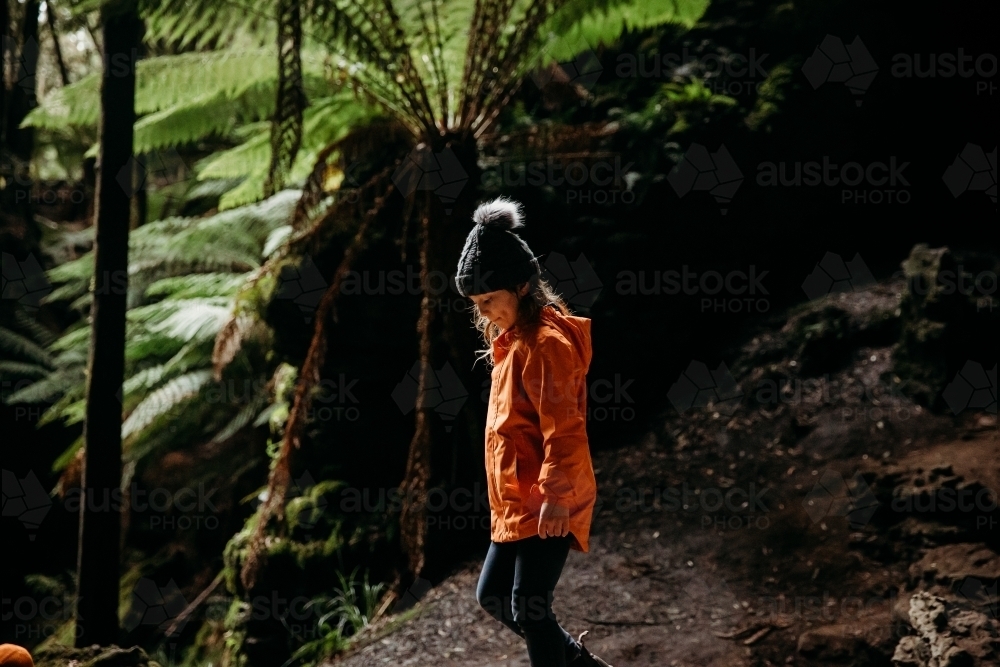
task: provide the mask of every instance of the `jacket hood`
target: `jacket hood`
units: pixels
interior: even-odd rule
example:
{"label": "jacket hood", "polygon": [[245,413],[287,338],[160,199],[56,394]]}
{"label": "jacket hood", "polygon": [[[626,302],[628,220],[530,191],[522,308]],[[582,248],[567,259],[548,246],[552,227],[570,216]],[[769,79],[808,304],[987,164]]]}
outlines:
{"label": "jacket hood", "polygon": [[572,315],[564,315],[552,306],[547,306],[541,310],[541,320],[543,324],[547,324],[560,332],[574,347],[580,356],[585,374],[589,369],[592,356],[591,331],[591,319]]}

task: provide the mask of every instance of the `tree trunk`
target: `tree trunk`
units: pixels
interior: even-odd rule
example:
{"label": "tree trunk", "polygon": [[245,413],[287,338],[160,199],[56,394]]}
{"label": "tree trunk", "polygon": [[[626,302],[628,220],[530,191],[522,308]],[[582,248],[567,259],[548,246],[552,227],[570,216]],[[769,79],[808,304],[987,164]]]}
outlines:
{"label": "tree trunk", "polygon": [[38,30],[40,3],[36,0],[28,0],[24,5],[19,52],[17,40],[9,38],[7,32],[11,14],[6,4],[3,11],[3,49],[9,52],[13,66],[13,86],[9,89],[3,84],[3,98],[0,102],[3,110],[3,125],[0,132],[3,174],[8,181],[2,194],[2,208],[5,213],[17,219],[15,225],[23,226],[17,235],[23,240],[23,247],[32,251],[37,246],[41,233],[33,218],[31,201],[32,185],[30,174],[30,163],[34,146],[34,128],[19,128],[20,124],[28,113],[37,105],[36,94],[36,76],[39,51],[38,44]]}
{"label": "tree trunk", "polygon": [[47,2],[46,11],[47,22],[53,42],[54,52],[59,70],[62,84],[64,86],[70,85],[70,80],[68,70],[65,63],[63,55],[56,25],[55,10],[51,2]]}
{"label": "tree trunk", "polygon": [[[433,147],[436,154],[446,149],[452,150],[469,178],[455,202],[446,200],[432,192],[417,192],[418,196],[426,197],[424,204],[419,207],[421,228],[421,279],[423,290],[420,319],[418,323],[420,372],[417,391],[415,432],[411,441],[406,470],[400,491],[403,500],[400,517],[400,535],[409,573],[398,581],[399,588],[406,589],[425,568],[429,548],[426,509],[427,492],[435,482],[455,482],[455,461],[463,451],[468,455],[470,446],[482,446],[481,438],[469,442],[470,434],[479,434],[479,428],[465,428],[470,421],[479,424],[477,416],[479,388],[470,382],[476,334],[467,312],[453,307],[461,298],[449,285],[441,292],[441,277],[453,282],[458,259],[466,236],[472,227],[471,215],[477,194],[478,175],[476,142],[460,137],[445,137]],[[447,362],[468,394],[461,413],[453,421],[435,413],[436,404],[427,399],[429,387],[436,384],[434,376]]]}
{"label": "tree trunk", "polygon": [[135,78],[135,49],[140,40],[141,24],[133,2],[107,4],[101,10],[104,68],[101,86],[100,151],[96,194],[95,277],[91,317],[91,336],[87,375],[87,399],[84,432],[83,499],[80,517],[76,646],[108,645],[119,641],[119,596],[121,519],[120,510],[122,405],[119,397],[123,382],[124,366],[130,198],[117,179],[122,170],[131,168],[133,141]]}

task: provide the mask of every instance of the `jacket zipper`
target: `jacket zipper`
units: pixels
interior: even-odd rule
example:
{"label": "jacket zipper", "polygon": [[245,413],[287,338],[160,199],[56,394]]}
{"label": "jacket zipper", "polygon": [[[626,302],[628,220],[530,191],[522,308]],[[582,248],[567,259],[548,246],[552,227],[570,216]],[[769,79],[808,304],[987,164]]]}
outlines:
{"label": "jacket zipper", "polygon": [[[499,388],[494,394],[494,421],[491,428],[493,438],[492,449],[492,458],[491,463],[498,504],[503,504],[502,496],[499,478],[496,464],[497,460],[497,441],[499,437],[496,430],[495,426],[499,416]],[[507,354],[501,364],[500,370],[497,375],[498,386],[510,357],[511,350],[508,350]],[[505,534],[507,531],[505,521],[502,512],[500,519]]]}

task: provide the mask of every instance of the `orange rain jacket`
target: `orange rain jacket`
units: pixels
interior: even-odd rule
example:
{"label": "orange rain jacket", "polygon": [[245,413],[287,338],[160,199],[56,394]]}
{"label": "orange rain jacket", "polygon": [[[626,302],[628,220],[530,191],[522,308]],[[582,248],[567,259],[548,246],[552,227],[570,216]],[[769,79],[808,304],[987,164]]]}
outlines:
{"label": "orange rain jacket", "polygon": [[569,508],[569,531],[573,534],[572,550],[589,552],[589,534],[596,497],[596,485],[586,429],[586,375],[592,356],[589,318],[563,315],[551,305],[542,309],[539,326],[519,337],[509,328],[493,341],[494,364],[485,436],[485,459],[491,514],[491,541],[509,542],[537,535],[540,510],[544,500]]}

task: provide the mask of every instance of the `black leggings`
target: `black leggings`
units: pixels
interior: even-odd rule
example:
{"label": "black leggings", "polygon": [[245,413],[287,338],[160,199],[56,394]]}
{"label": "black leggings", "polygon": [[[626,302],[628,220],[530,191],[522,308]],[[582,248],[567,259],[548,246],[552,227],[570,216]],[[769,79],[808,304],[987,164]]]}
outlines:
{"label": "black leggings", "polygon": [[553,593],[567,558],[572,538],[568,533],[565,537],[550,537],[543,539],[538,535],[512,542],[491,543],[477,587],[477,601],[488,613],[526,640],[531,667],[564,667],[580,656],[581,648],[577,641],[560,626],[551,608]]}

